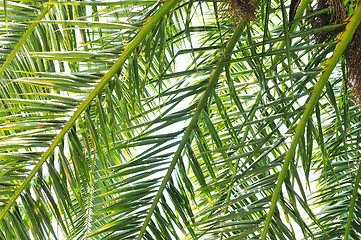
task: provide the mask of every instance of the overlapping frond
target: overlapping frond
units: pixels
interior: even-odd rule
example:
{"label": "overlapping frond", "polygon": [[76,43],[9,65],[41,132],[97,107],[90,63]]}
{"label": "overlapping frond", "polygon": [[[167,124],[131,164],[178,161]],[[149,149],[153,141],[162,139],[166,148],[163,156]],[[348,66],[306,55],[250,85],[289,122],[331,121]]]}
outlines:
{"label": "overlapping frond", "polygon": [[316,111],[303,121],[306,130],[290,145],[323,70],[332,71],[326,63],[338,43],[336,35],[321,43],[314,43],[314,34],[326,31],[344,32],[345,36],[353,35],[345,23],[315,27],[310,24],[310,19],[329,10],[322,9],[318,12],[303,11],[308,7],[308,0],[301,3],[292,25],[288,21],[288,1],[259,1],[256,20],[240,19],[238,23],[225,17],[223,3],[212,1],[83,1],[21,2],[3,1],[0,28],[1,99],[0,122],[0,200],[1,220],[0,239],[258,239],[262,236],[271,239],[309,239],[340,238],[348,235],[357,240],[360,234],[358,186],[361,176],[358,160],[359,144],[359,110],[349,95],[344,60],[333,71],[319,99],[313,100]]}

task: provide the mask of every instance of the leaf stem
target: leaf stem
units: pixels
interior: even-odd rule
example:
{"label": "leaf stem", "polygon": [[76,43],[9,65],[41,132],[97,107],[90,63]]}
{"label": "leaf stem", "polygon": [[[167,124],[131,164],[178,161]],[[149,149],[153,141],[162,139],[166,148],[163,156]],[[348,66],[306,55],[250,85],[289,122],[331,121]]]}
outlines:
{"label": "leaf stem", "polygon": [[318,101],[323,89],[340,58],[346,49],[353,36],[353,35],[361,20],[361,1],[357,6],[356,10],[353,15],[350,19],[348,23],[344,32],[340,36],[338,40],[336,47],[332,56],[328,59],[327,64],[318,82],[314,87],[314,91],[309,102],[307,103],[306,107],[305,112],[296,129],[296,132],[293,139],[290,147],[286,155],[285,160],[280,173],[279,174],[278,180],[275,191],[273,194],[270,208],[261,236],[261,240],[265,240],[267,235],[274,212],[277,204],[278,198],[282,189],[283,183],[288,171],[288,167],[294,156],[295,150],[304,132],[305,127]]}
{"label": "leaf stem", "polygon": [[[294,32],[294,29],[295,31],[297,25],[295,21],[296,20],[301,17],[306,8],[308,4],[311,0],[302,0],[298,8],[293,21],[289,24],[291,24],[289,32],[290,33]],[[283,49],[286,45],[286,40],[282,41],[279,47],[279,49]],[[277,55],[274,60],[274,62],[277,62],[279,60],[280,56],[281,55]],[[289,35],[285,33],[285,36]]]}
{"label": "leaf stem", "polygon": [[[130,56],[134,49],[138,47],[142,42],[147,35],[157,24],[180,0],[169,0],[163,5],[155,15],[150,19],[133,40],[132,42],[128,44],[124,51],[116,63],[112,67],[105,75],[94,89],[89,95],[79,106],[72,116],[57,135],[45,153],[44,153],[39,161],[32,170],[21,185],[14,194],[7,204],[3,210],[0,215],[0,223],[17,199],[27,186],[35,175],[41,168],[43,164],[47,159],[53,152],[56,147],[60,142],[68,131],[74,124],[79,117],[85,109],[89,107],[94,97],[100,93],[104,87],[112,78],[119,70]],[[36,26],[34,24],[34,29]]]}
{"label": "leaf stem", "polygon": [[48,13],[52,6],[47,5],[36,19],[30,26],[24,34],[11,52],[7,57],[6,60],[0,69],[0,76],[1,76],[11,62],[12,60],[23,44],[34,30],[38,24],[39,24],[41,19],[43,19],[46,14]]}
{"label": "leaf stem", "polygon": [[222,57],[218,62],[216,69],[212,71],[209,82],[207,88],[200,99],[194,114],[190,122],[174,155],[170,165],[165,176],[162,181],[154,200],[143,224],[139,235],[137,239],[140,240],[145,232],[147,226],[161,196],[167,184],[171,177],[172,171],[173,171],[180,156],[186,144],[190,139],[191,133],[196,125],[201,114],[207,102],[209,97],[218,81],[218,79],[226,63],[230,58],[232,52],[243,31],[246,24],[243,20],[238,26],[235,31],[231,39],[230,39]]}

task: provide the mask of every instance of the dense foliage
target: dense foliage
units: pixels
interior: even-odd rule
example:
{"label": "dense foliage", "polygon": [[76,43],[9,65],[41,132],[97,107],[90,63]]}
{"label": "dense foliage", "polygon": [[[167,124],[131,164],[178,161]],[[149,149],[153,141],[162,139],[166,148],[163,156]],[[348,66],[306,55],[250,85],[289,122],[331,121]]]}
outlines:
{"label": "dense foliage", "polygon": [[[80,1],[2,0],[0,7],[0,239],[158,239],[228,239],[361,239],[361,200],[359,190],[361,174],[360,156],[361,138],[361,112],[353,93],[357,90],[361,64],[356,36],[360,36],[361,6],[357,7],[357,1],[321,0],[286,1],[282,0],[253,1],[237,0],[222,1],[90,0]],[[339,9],[346,9],[344,15],[335,15]],[[336,22],[333,16],[343,16]]]}

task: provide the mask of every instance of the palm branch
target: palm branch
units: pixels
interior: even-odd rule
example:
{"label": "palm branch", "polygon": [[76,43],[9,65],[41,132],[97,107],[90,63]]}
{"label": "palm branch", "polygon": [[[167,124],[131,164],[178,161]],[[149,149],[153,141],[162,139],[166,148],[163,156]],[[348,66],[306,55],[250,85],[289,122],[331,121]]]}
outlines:
{"label": "palm branch", "polygon": [[[358,160],[359,144],[359,108],[351,96],[343,55],[361,19],[360,7],[356,6],[350,18],[345,23],[314,27],[309,22],[330,9],[309,12],[310,1],[301,1],[292,23],[288,21],[288,1],[259,1],[256,19],[236,19],[239,12],[225,7],[223,2],[211,1],[57,1],[45,2],[33,1],[15,2],[4,0],[1,6],[1,56],[0,169],[1,221],[0,235],[2,239],[281,239],[358,239],[360,235],[358,186],[361,176]],[[316,33],[341,31],[320,44],[312,40]]]}

